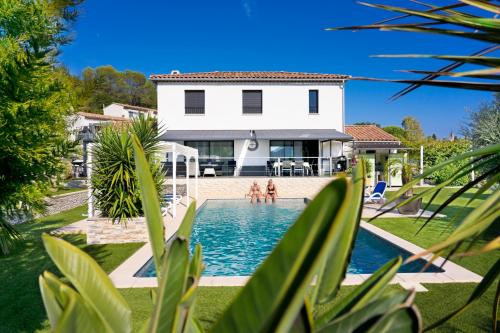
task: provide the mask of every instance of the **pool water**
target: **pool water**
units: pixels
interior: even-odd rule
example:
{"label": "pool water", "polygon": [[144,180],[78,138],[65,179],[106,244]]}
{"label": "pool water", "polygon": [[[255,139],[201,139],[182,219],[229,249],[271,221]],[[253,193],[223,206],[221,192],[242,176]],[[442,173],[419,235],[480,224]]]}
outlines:
{"label": "pool water", "polygon": [[[280,199],[274,204],[251,204],[246,200],[209,200],[197,211],[190,244],[192,252],[195,244],[200,243],[202,247],[203,259],[205,265],[204,276],[244,276],[251,275],[259,265],[269,254],[301,212],[305,207],[304,199]],[[410,253],[364,229],[360,227],[357,237],[350,265],[348,267],[348,273],[357,274],[369,274],[374,272],[385,263],[399,255],[404,258],[409,257]],[[400,272],[419,272],[426,265],[424,259],[401,267]],[[154,266],[151,260],[135,275],[146,277],[156,276]],[[426,272],[439,272],[443,270],[435,266],[430,266]]]}

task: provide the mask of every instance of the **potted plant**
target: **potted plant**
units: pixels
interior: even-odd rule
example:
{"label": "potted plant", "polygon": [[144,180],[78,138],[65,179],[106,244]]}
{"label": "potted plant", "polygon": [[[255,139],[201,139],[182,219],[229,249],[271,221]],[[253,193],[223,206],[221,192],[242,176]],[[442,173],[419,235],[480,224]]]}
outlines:
{"label": "potted plant", "polygon": [[[402,160],[394,160],[386,164],[386,176],[395,176],[401,174],[403,186],[407,184],[413,180],[413,177],[416,172],[417,168],[415,164],[404,159]],[[419,198],[403,205],[398,208],[398,212],[403,215],[413,215],[417,214],[420,210],[422,206],[422,198]],[[413,196],[413,188],[410,188],[397,199],[396,204],[405,201]]]}

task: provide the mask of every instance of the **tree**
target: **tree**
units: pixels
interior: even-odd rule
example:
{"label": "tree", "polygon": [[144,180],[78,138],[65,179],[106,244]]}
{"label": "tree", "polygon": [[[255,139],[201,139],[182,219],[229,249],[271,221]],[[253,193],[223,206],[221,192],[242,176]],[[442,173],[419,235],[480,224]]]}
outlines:
{"label": "tree", "polygon": [[471,141],[474,148],[479,148],[493,144],[500,143],[500,93],[495,93],[493,102],[482,104],[477,110],[470,113],[469,120],[462,128],[462,134]]}
{"label": "tree", "polygon": [[61,45],[69,42],[66,32],[77,15],[76,6],[81,2],[77,0],[37,1],[31,0],[0,1],[0,169],[0,251],[5,255],[20,236],[9,222],[12,217],[18,215],[26,217],[35,212],[42,212],[44,207],[43,197],[48,183],[62,168],[61,159],[67,151],[66,117],[72,112],[70,91],[67,86],[68,82],[62,71],[55,68],[56,56]]}
{"label": "tree", "polygon": [[115,102],[147,107],[156,107],[156,90],[154,84],[147,79],[145,75],[139,72],[128,70],[121,72],[110,66],[101,66],[94,69],[89,67],[83,70],[81,77],[73,77],[73,87],[76,94],[77,106],[78,111],[101,113],[103,106],[108,105]]}
{"label": "tree", "polygon": [[143,215],[143,207],[141,203],[138,183],[133,155],[132,136],[136,135],[143,147],[154,177],[157,196],[161,192],[164,179],[164,174],[158,159],[154,157],[159,151],[160,138],[163,132],[157,125],[156,118],[140,116],[129,123],[105,126],[97,135],[93,150],[93,169],[91,181],[95,200],[95,206],[103,217],[108,217],[115,221],[119,221]]}
{"label": "tree", "polygon": [[366,121],[364,122],[357,122],[353,124],[356,125],[374,125],[380,128],[381,127],[379,123]]}
{"label": "tree", "polygon": [[416,143],[420,142],[424,139],[424,135],[420,122],[415,118],[410,116],[406,116],[408,117],[403,118],[402,125],[402,127],[405,131],[405,137],[408,141],[412,143]]}
{"label": "tree", "polygon": [[391,134],[401,140],[401,141],[406,140],[405,130],[402,128],[398,126],[385,126],[387,127],[383,127],[383,130],[390,134]]}

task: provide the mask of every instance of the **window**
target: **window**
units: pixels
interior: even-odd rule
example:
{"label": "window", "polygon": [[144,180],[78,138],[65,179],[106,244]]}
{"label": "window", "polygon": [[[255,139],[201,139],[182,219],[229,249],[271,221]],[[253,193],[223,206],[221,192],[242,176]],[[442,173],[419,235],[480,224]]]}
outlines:
{"label": "window", "polygon": [[226,161],[234,158],[234,141],[185,141],[184,145],[194,148],[198,149],[200,161],[204,161],[209,159],[217,161],[219,160]]}
{"label": "window", "polygon": [[271,158],[275,159],[279,157],[287,159],[296,158],[301,158],[318,157],[318,141],[314,140],[270,140],[270,154]]}
{"label": "window", "polygon": [[185,90],[185,114],[205,114],[205,91],[201,90]]}
{"label": "window", "polygon": [[312,114],[317,114],[318,112],[318,90],[309,90],[309,113]]}
{"label": "window", "polygon": [[262,91],[260,90],[243,90],[243,114],[262,114]]}
{"label": "window", "polygon": [[131,119],[135,118],[139,116],[139,113],[134,111],[129,111],[128,114],[129,118]]}

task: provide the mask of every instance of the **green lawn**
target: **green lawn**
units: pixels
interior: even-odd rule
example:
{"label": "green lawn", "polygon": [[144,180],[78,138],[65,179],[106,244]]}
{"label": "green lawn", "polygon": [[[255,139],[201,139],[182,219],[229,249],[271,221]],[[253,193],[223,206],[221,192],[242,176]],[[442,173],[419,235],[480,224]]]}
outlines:
{"label": "green lawn", "polygon": [[[65,212],[40,219],[35,222],[18,226],[25,240],[22,245],[7,257],[0,257],[0,303],[2,307],[0,311],[0,332],[4,333],[13,332],[31,332],[48,329],[48,324],[38,288],[38,277],[41,272],[48,270],[57,273],[56,269],[44,251],[41,241],[41,234],[75,221],[83,219],[82,214],[86,212],[86,205]],[[139,248],[142,244],[98,245],[86,246],[84,235],[73,235],[66,238],[89,252],[102,266],[108,273]]]}
{"label": "green lawn", "polygon": [[[19,226],[25,238],[24,246],[19,248],[9,257],[0,259],[0,276],[2,283],[0,295],[0,302],[3,306],[0,312],[0,332],[21,332],[48,331],[48,324],[38,290],[37,277],[44,270],[57,271],[45,254],[40,239],[41,233],[81,219],[86,209],[82,206],[66,212],[41,219],[35,223]],[[476,285],[472,284],[425,284],[430,292],[417,294],[416,302],[422,314],[425,323],[429,324],[464,303]],[[446,236],[448,219],[435,222],[418,234],[419,222],[407,218],[403,219],[379,219],[372,223],[414,243],[423,247],[433,244]],[[490,332],[492,304],[495,290],[490,289],[485,296],[466,312],[446,325],[435,331],[441,332]],[[206,328],[210,327],[224,310],[240,289],[239,287],[201,287],[199,291],[198,304],[194,312]],[[84,236],[77,235],[64,237],[91,254],[107,272],[111,271],[142,245],[137,244],[86,246]],[[152,306],[148,289],[121,289],[122,293],[132,307],[135,332],[141,326],[149,315]],[[483,275],[491,264],[500,256],[500,251],[493,254],[459,260],[458,264]],[[444,213],[448,215],[455,214],[467,198],[463,198]],[[453,190],[447,189],[437,200],[442,202]],[[340,298],[348,292],[354,287],[341,288]],[[483,242],[499,232],[497,228],[487,235]],[[471,193],[466,193],[465,197],[469,197]]]}
{"label": "green lawn", "polygon": [[52,196],[59,195],[76,192],[83,191],[87,189],[85,188],[76,188],[62,187],[58,187],[60,188],[55,188],[48,191],[47,195]]}

